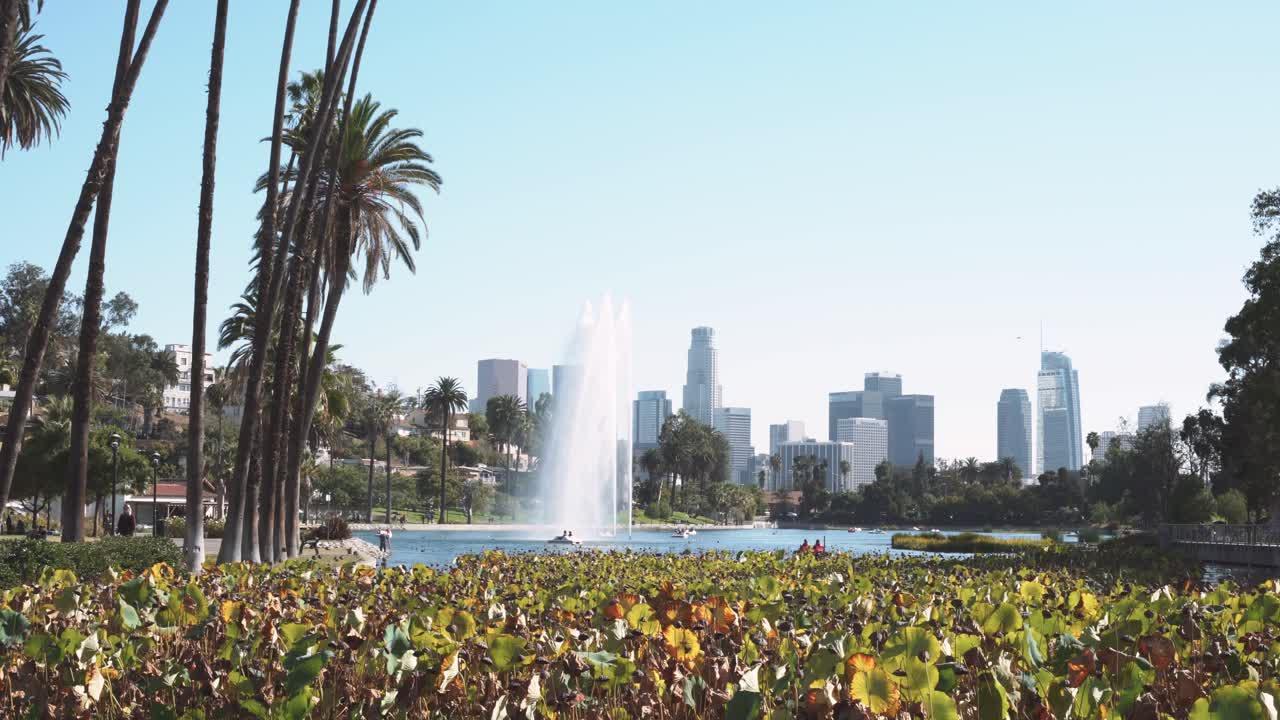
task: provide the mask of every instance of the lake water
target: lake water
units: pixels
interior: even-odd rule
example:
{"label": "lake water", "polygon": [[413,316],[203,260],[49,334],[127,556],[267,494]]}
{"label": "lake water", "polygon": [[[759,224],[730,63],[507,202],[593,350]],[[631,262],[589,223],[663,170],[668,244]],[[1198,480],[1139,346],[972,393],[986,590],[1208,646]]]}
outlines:
{"label": "lake water", "polygon": [[[890,547],[892,532],[878,534],[867,532],[852,533],[842,530],[748,529],[718,530],[698,530],[695,536],[685,539],[673,537],[670,530],[635,530],[629,539],[624,534],[618,538],[584,542],[579,546],[548,544],[546,540],[558,533],[533,530],[508,530],[496,529],[401,531],[394,531],[391,564],[449,566],[457,556],[496,549],[509,553],[540,552],[574,552],[582,549],[625,550],[662,553],[697,552],[715,550],[735,552],[745,550],[796,550],[806,538],[811,543],[821,538],[829,550],[859,554],[878,553],[901,554],[919,554],[912,551],[895,550]],[[1040,534],[1029,532],[997,532],[990,534],[1005,538],[1038,538]],[[353,534],[377,546],[376,532],[357,532]]]}

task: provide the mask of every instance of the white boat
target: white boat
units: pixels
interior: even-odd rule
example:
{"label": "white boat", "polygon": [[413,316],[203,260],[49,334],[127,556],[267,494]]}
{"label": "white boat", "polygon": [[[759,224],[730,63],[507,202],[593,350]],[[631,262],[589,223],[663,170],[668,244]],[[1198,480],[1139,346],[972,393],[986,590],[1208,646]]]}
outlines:
{"label": "white boat", "polygon": [[582,540],[572,536],[572,533],[566,533],[556,537],[548,541],[548,544],[561,544],[578,545],[582,544]]}
{"label": "white boat", "polygon": [[848,532],[853,533],[858,533],[862,532],[862,528],[858,527],[853,527],[855,528],[850,528],[849,527]]}
{"label": "white boat", "polygon": [[914,531],[919,531],[922,529],[917,526],[913,526],[912,529]]}
{"label": "white boat", "polygon": [[696,535],[696,530],[686,527],[684,528],[680,528],[673,532],[672,537],[681,538],[688,538]]}
{"label": "white boat", "polygon": [[939,529],[935,528],[930,531],[933,533],[941,534],[939,533],[941,532]]}

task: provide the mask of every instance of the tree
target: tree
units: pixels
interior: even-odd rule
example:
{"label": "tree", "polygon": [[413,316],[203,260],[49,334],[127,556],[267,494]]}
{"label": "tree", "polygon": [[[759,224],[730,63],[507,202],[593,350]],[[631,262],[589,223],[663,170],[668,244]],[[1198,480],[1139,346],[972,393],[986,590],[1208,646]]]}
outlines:
{"label": "tree", "polygon": [[[67,279],[83,238],[86,221],[100,190],[105,169],[112,158],[126,110],[168,0],[157,0],[141,39],[133,55],[119,92],[114,93],[108,108],[108,115],[75,206],[36,321],[29,337],[22,367],[0,449],[0,508],[7,503],[35,387],[43,363],[54,318],[61,303]],[[126,18],[137,17],[136,9],[141,0],[129,0]],[[134,32],[127,22],[122,36],[132,37]]]}
{"label": "tree", "polygon": [[1101,441],[1097,432],[1091,431],[1086,435],[1086,445],[1090,448],[1091,454],[1094,453],[1099,446]]}
{"label": "tree", "polygon": [[219,124],[222,72],[228,9],[228,0],[218,0],[215,12],[204,139],[202,178],[198,213],[193,310],[191,383],[190,390],[186,512],[187,522],[185,543],[187,568],[191,573],[199,573],[204,560],[203,485],[205,470],[204,437],[204,362],[209,274],[209,257],[212,228],[217,136]]}
{"label": "tree", "polygon": [[[105,255],[116,165],[119,151],[119,138],[117,134],[109,151],[109,158],[105,164],[95,212],[80,329],[78,355],[75,370],[75,380],[72,392],[73,410],[70,443],[71,466],[66,482],[62,536],[63,543],[84,540],[84,523],[83,516],[87,478],[89,427],[93,399],[92,388],[98,337],[101,327],[101,305],[104,289]],[[119,95],[130,60],[136,32],[138,3],[130,3],[126,8],[125,28],[121,38],[112,91],[113,98]]]}
{"label": "tree", "polygon": [[1233,489],[1216,496],[1216,505],[1217,513],[1227,522],[1233,524],[1242,524],[1248,522],[1248,513],[1246,500],[1243,494],[1238,490]]}
{"label": "tree", "polygon": [[453,414],[467,408],[468,399],[467,394],[458,380],[452,377],[441,377],[426,392],[423,397],[423,406],[433,408],[442,421],[442,441],[440,467],[439,521],[442,525],[446,522],[445,509],[446,505],[445,488],[448,466],[447,456],[449,444],[449,433]]}
{"label": "tree", "polygon": [[513,395],[501,395],[488,398],[485,415],[492,433],[501,445],[505,471],[505,490],[509,495],[512,491],[510,454],[510,448],[516,441],[521,432],[523,421],[528,412],[523,400]]}
{"label": "tree", "polygon": [[[0,157],[14,144],[25,151],[60,133],[60,124],[70,105],[60,88],[67,76],[58,60],[40,43],[44,35],[34,34],[28,25],[11,33],[8,28],[0,27],[0,68],[7,64],[8,70],[0,69]],[[10,51],[2,47],[6,41],[13,43]]]}

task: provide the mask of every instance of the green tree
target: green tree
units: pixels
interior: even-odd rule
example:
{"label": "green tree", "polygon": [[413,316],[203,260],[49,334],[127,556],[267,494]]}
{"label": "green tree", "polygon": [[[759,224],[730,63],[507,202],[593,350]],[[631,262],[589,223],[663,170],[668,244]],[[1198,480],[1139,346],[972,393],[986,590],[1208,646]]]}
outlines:
{"label": "green tree", "polygon": [[[33,33],[30,26],[18,29],[11,53],[0,48],[0,66],[8,65],[7,72],[0,69],[0,157],[14,144],[25,151],[59,134],[61,121],[69,109],[69,104],[60,87],[67,76],[60,62],[41,42],[44,36]],[[0,29],[0,45],[11,34],[4,29]]]}
{"label": "green tree", "polygon": [[1248,512],[1246,498],[1239,490],[1230,489],[1216,497],[1216,506],[1217,512],[1226,522],[1234,524],[1242,524],[1248,522]]}
{"label": "green tree", "polygon": [[438,502],[439,523],[444,524],[446,520],[445,510],[446,506],[446,478],[448,474],[448,462],[449,434],[453,415],[464,410],[468,403],[468,396],[459,380],[452,377],[440,377],[423,395],[422,406],[430,408],[440,417],[442,423],[441,428],[442,441],[440,467],[439,503]]}

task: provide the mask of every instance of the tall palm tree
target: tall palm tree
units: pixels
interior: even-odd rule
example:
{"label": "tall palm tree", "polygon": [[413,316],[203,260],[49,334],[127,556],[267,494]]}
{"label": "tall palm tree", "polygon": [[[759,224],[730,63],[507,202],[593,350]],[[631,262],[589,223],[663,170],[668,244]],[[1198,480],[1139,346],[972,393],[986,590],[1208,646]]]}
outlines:
{"label": "tall palm tree", "polygon": [[446,521],[445,508],[445,479],[447,475],[447,457],[452,416],[456,412],[460,412],[466,409],[468,402],[467,393],[458,379],[451,377],[440,377],[425,393],[423,399],[424,407],[432,408],[442,420],[442,442],[440,468],[439,503],[439,523],[443,525]]}
{"label": "tall palm tree", "polygon": [[966,483],[974,483],[980,474],[981,467],[980,462],[974,457],[970,456],[963,461],[960,467],[960,473]]}
{"label": "tall palm tree", "polygon": [[[0,508],[7,503],[17,459],[35,388],[45,356],[55,317],[60,306],[68,277],[84,236],[87,219],[100,190],[103,173],[113,155],[127,106],[132,95],[168,0],[156,0],[149,20],[131,60],[119,92],[113,94],[98,144],[83,183],[37,317],[29,334],[22,368],[0,449]],[[135,9],[141,0],[129,0],[125,17],[137,17]],[[134,31],[127,26],[123,34],[132,37]]]}
{"label": "tall palm tree", "polygon": [[521,422],[527,411],[523,400],[513,395],[508,394],[492,397],[486,404],[486,419],[495,438],[500,445],[504,461],[506,491],[509,495],[511,491],[511,467],[510,448],[520,431]]}
{"label": "tall palm tree", "polygon": [[19,33],[12,51],[7,81],[0,84],[4,90],[0,94],[0,158],[13,144],[25,150],[59,134],[61,121],[69,108],[69,102],[60,89],[62,82],[67,77],[60,63],[40,42],[44,36],[25,30]]}
{"label": "tall palm tree", "polygon": [[390,526],[392,509],[392,475],[391,471],[392,439],[395,434],[397,425],[407,405],[407,399],[397,388],[391,388],[383,395],[380,422],[383,432],[385,451],[385,522]]}
{"label": "tall palm tree", "polygon": [[661,496],[662,484],[660,476],[662,465],[662,456],[658,448],[648,448],[640,456],[639,461],[640,467],[644,470],[649,481],[649,501],[656,503],[661,503]]}
{"label": "tall palm tree", "polygon": [[202,180],[198,213],[193,311],[191,380],[190,391],[186,503],[186,558],[188,571],[198,574],[204,561],[203,485],[204,479],[204,363],[209,273],[209,259],[212,225],[217,136],[220,116],[220,101],[228,6],[228,0],[218,0],[215,13],[214,32],[211,56],[204,139]]}
{"label": "tall palm tree", "polygon": [[367,509],[365,522],[373,523],[373,488],[376,457],[376,443],[379,436],[384,434],[382,424],[384,420],[383,415],[384,410],[382,393],[378,391],[363,398],[360,414],[362,424],[368,443],[368,456]]}
{"label": "tall palm tree", "polygon": [[[92,388],[99,333],[102,328],[101,308],[104,291],[105,256],[116,166],[119,153],[119,139],[118,135],[105,168],[95,211],[80,328],[78,354],[73,397],[74,407],[70,454],[70,466],[64,495],[62,541],[67,542],[84,540],[83,508],[86,498],[89,452],[90,419],[93,399]],[[118,95],[129,64],[135,37],[138,6],[130,5],[126,9],[125,28],[121,38],[112,92],[113,98]]]}

